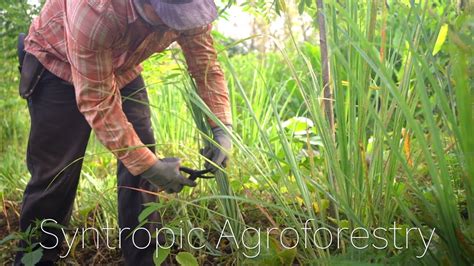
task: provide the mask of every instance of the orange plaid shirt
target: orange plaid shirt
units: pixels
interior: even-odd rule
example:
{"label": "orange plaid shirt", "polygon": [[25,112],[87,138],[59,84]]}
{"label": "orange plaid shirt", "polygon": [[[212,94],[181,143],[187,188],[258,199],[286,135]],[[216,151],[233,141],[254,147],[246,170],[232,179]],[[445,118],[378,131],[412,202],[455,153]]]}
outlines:
{"label": "orange plaid shirt", "polygon": [[[120,89],[138,76],[142,70],[139,64],[154,53],[163,51],[176,40],[184,52],[189,71],[197,83],[199,94],[215,115],[225,124],[231,124],[231,117],[228,92],[223,73],[218,63],[211,33],[211,25],[184,32],[178,32],[165,26],[153,26],[147,23],[139,16],[131,0],[49,0],[31,26],[25,42],[25,50],[33,55],[52,73],[74,85],[78,108],[91,126],[100,141],[119,158],[133,175],[140,174],[156,162],[157,158],[150,150],[145,147],[128,121],[121,107]],[[214,122],[209,121],[213,127]]]}

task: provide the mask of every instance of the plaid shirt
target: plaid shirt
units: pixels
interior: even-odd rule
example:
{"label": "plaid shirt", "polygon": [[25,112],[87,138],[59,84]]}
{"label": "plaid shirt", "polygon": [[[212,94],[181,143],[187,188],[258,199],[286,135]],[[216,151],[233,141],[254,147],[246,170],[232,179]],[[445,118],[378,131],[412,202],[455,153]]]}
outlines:
{"label": "plaid shirt", "polygon": [[[218,63],[211,33],[211,25],[183,32],[177,32],[165,26],[153,26],[147,23],[140,17],[131,0],[49,0],[31,26],[25,42],[25,50],[34,55],[51,72],[74,85],[77,103],[79,109],[93,129],[100,141],[120,159],[132,174],[137,175],[143,172],[156,162],[157,158],[149,149],[145,148],[131,125],[128,121],[121,107],[120,89],[139,75],[142,69],[139,64],[154,53],[163,51],[176,40],[181,47],[186,59],[189,71],[197,83],[199,94],[210,109],[224,124],[231,124],[231,116],[227,88],[223,73]],[[210,121],[211,127],[216,125]]]}

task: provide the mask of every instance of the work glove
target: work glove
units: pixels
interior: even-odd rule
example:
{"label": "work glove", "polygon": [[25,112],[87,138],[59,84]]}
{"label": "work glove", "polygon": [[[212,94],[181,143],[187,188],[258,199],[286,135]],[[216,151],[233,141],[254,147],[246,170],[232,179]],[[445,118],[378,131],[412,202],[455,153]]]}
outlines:
{"label": "work glove", "polygon": [[[228,156],[230,153],[232,148],[232,144],[230,136],[221,128],[216,127],[212,129],[213,136],[214,142],[217,144],[211,143],[201,151],[202,155],[212,162],[206,161],[205,165],[205,169],[211,169],[211,172],[215,173],[219,169],[215,166],[223,167],[222,168],[226,167]],[[232,131],[232,126],[227,124],[228,131]]]}
{"label": "work glove", "polygon": [[180,164],[180,158],[164,158],[157,161],[152,167],[141,174],[141,177],[146,179],[151,183],[167,193],[178,193],[182,190],[185,185],[192,187],[196,186],[195,182],[186,178],[182,176],[179,170]]}

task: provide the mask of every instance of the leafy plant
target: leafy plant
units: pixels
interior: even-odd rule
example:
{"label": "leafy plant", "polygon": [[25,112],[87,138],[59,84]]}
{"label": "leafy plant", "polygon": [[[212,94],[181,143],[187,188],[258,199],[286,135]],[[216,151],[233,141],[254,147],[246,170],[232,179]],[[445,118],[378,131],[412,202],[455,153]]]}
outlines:
{"label": "leafy plant", "polygon": [[0,241],[0,246],[10,241],[21,241],[25,244],[18,248],[18,251],[22,251],[23,255],[20,262],[27,266],[32,266],[37,264],[41,259],[43,255],[43,248],[41,247],[39,242],[37,242],[41,234],[39,230],[40,226],[49,227],[54,227],[56,224],[44,223],[40,222],[42,221],[36,221],[31,227],[31,225],[24,231],[15,232],[7,236]]}
{"label": "leafy plant", "polygon": [[197,266],[199,265],[196,259],[191,253],[187,252],[181,252],[176,255],[176,259],[179,264],[179,265],[186,266]]}

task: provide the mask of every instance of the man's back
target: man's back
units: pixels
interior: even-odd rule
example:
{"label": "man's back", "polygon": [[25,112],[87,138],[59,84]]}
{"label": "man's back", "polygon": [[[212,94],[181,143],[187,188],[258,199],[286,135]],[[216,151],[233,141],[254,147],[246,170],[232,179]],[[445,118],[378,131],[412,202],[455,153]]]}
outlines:
{"label": "man's back", "polygon": [[140,18],[130,0],[90,0],[86,1],[76,0],[51,0],[46,2],[40,15],[34,20],[25,43],[26,51],[36,56],[47,69],[59,77],[72,83],[70,59],[67,48],[67,40],[68,36],[76,44],[88,49],[95,50],[108,49],[112,50],[112,58],[114,69],[114,74],[120,88],[138,76],[141,69],[138,64],[154,53],[162,51],[178,38],[178,33],[165,26],[155,27],[148,25]]}

